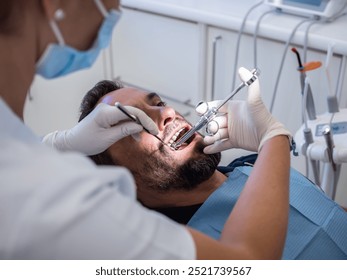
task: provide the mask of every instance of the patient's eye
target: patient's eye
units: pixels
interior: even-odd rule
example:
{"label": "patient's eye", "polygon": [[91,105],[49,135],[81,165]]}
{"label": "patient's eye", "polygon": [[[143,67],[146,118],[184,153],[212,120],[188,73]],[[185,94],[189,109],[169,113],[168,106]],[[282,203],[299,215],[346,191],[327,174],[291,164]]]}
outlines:
{"label": "patient's eye", "polygon": [[159,95],[157,93],[153,92],[151,93],[149,93],[146,98],[147,99],[147,103],[152,106],[165,107],[167,106],[167,103],[163,101]]}
{"label": "patient's eye", "polygon": [[164,107],[168,104],[167,103],[163,101],[159,101],[156,105],[157,106]]}

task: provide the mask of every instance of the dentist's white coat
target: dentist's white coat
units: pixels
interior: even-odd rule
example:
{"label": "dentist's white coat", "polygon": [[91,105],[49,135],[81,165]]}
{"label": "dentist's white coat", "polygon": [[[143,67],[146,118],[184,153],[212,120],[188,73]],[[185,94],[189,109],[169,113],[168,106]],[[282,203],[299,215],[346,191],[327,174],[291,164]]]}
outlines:
{"label": "dentist's white coat", "polygon": [[146,210],[137,202],[134,182],[129,172],[121,167],[97,167],[84,156],[74,153],[60,153],[43,145],[35,135],[26,127],[0,98],[0,259],[190,259],[195,258],[195,249],[193,240],[187,229],[152,211]]}

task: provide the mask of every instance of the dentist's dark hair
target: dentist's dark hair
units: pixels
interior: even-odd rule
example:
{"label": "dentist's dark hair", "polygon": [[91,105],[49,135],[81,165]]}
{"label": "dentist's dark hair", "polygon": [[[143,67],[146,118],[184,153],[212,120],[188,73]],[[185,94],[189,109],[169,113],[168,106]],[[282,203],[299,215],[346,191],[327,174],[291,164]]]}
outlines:
{"label": "dentist's dark hair", "polygon": [[[87,92],[82,100],[80,107],[80,115],[79,122],[85,118],[89,113],[91,113],[96,106],[98,102],[102,97],[110,92],[123,88],[124,86],[118,81],[103,80],[98,82],[94,87]],[[106,150],[100,154],[89,156],[97,165],[118,165],[112,158]]]}

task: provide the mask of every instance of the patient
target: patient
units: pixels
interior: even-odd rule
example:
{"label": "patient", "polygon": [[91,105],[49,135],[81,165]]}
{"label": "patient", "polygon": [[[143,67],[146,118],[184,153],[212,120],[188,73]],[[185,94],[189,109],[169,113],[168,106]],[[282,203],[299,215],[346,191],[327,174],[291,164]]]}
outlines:
{"label": "patient", "polygon": [[[234,161],[230,166],[217,168],[221,154],[207,155],[203,153],[204,144],[202,136],[196,133],[177,152],[171,149],[146,132],[142,132],[137,140],[129,136],[115,143],[104,152],[91,157],[97,164],[106,165],[120,165],[128,168],[136,179],[138,200],[147,207],[163,213],[173,219],[197,229],[217,239],[230,212],[235,204],[252,169],[252,165],[256,159],[256,155],[251,155]],[[347,214],[333,201],[326,196],[306,178],[292,168],[290,184],[290,214],[286,242],[282,259],[347,259]],[[102,81],[87,93],[82,102],[80,120],[89,114],[98,103],[102,102],[112,105],[116,102],[139,108],[152,118],[159,128],[159,136],[166,143],[172,143],[179,139],[191,126],[183,117],[172,108],[167,106],[157,94],[145,92],[134,88],[124,88],[121,84],[109,81]]]}

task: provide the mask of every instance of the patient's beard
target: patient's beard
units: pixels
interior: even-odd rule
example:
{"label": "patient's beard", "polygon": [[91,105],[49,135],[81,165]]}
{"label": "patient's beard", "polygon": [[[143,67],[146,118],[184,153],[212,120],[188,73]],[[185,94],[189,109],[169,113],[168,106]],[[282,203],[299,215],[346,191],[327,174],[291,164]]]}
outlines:
{"label": "patient's beard", "polygon": [[156,154],[148,156],[143,165],[143,169],[133,173],[138,185],[138,186],[150,188],[156,191],[165,192],[176,190],[191,190],[197,187],[201,183],[210,178],[216,170],[221,158],[221,154],[219,153],[207,155],[203,153],[204,146],[202,142],[198,142],[195,149],[194,157],[179,166],[172,157],[170,152],[165,149],[160,149],[159,156]]}

